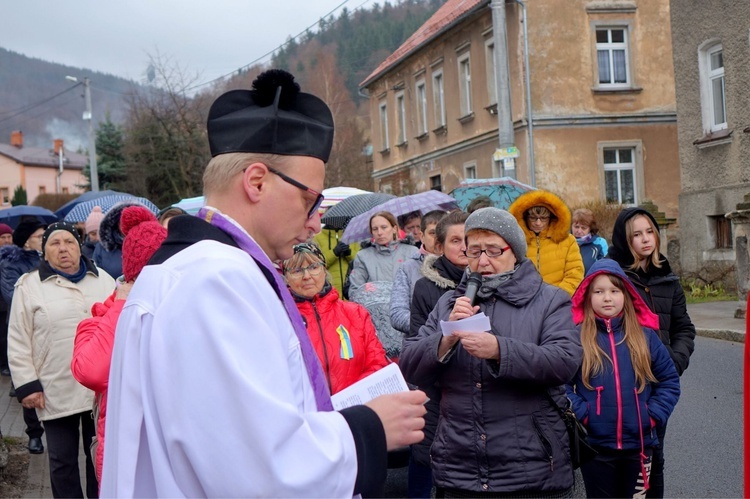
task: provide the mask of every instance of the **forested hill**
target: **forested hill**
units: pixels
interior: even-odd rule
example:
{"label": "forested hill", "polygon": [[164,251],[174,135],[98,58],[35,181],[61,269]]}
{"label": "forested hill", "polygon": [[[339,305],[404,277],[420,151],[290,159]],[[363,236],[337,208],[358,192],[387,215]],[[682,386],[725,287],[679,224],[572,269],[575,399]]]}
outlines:
{"label": "forested hill", "polygon": [[413,33],[443,4],[446,0],[405,0],[395,4],[386,2],[382,5],[376,4],[371,8],[352,11],[344,8],[336,18],[332,16],[319,22],[317,32],[307,32],[300,41],[290,40],[272,59],[272,66],[287,69],[296,74],[315,72],[316,60],[300,58],[309,43],[319,44],[324,51],[328,49],[335,53],[336,63],[340,73],[345,79],[345,85],[356,102],[358,85],[389,55],[394,51]]}
{"label": "forested hill", "polygon": [[94,124],[104,121],[106,112],[118,123],[124,119],[126,106],[125,97],[130,91],[134,82],[111,75],[80,68],[76,68],[32,58],[0,48],[0,142],[9,144],[11,131],[21,129],[24,133],[24,141],[26,145],[42,147],[51,146],[54,138],[63,138],[68,148],[77,149],[79,145],[87,143],[87,123],[81,119],[86,106],[83,97],[83,86],[67,91],[76,84],[64,77],[69,76],[80,78],[89,77],[91,81]]}

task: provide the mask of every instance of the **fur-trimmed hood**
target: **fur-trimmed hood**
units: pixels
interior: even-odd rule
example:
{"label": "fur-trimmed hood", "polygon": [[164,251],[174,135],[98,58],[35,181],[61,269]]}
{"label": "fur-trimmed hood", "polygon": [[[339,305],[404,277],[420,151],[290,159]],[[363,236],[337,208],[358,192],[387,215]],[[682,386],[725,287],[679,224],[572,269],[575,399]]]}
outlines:
{"label": "fur-trimmed hood", "polygon": [[527,226],[524,219],[524,213],[529,209],[535,206],[545,206],[557,219],[551,218],[548,229],[546,230],[547,236],[551,238],[555,243],[559,243],[566,239],[570,233],[571,221],[571,214],[569,209],[565,203],[556,195],[548,191],[542,190],[534,190],[523,194],[510,206],[508,211],[515,217],[525,234],[528,242],[534,239],[535,235]]}
{"label": "fur-trimmed hood", "polygon": [[123,201],[113,206],[105,215],[101,222],[99,229],[99,236],[102,247],[107,251],[112,251],[117,249],[121,249],[124,241],[124,236],[120,230],[120,220],[122,212],[127,206],[144,206],[140,203],[127,201]]}
{"label": "fur-trimmed hood", "polygon": [[451,280],[442,276],[437,269],[435,265],[439,258],[438,255],[429,254],[425,256],[421,269],[422,275],[441,289],[455,289],[457,284]]}

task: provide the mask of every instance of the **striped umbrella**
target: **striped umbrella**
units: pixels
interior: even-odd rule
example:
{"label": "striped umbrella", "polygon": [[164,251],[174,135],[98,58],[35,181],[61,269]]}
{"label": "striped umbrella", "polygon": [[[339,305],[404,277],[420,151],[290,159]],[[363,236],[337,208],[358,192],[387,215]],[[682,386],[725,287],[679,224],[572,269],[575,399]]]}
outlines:
{"label": "striped umbrella", "polygon": [[457,208],[456,200],[447,194],[434,190],[430,190],[421,193],[395,198],[379,205],[355,217],[350,221],[343,234],[341,240],[346,243],[350,243],[370,239],[371,235],[369,223],[371,216],[380,211],[388,211],[397,217],[415,211],[425,213],[434,210],[449,210]]}
{"label": "striped umbrella", "polygon": [[150,210],[156,215],[159,210],[152,202],[145,198],[137,197],[127,194],[115,194],[94,199],[78,204],[65,216],[64,220],[68,222],[84,222],[95,206],[100,206],[104,215],[115,205],[122,202],[140,203]]}
{"label": "striped umbrella", "polygon": [[339,186],[325,189],[322,192],[325,198],[320,208],[328,208],[354,195],[371,193],[370,192],[356,188],[350,187]]}
{"label": "striped umbrella", "polygon": [[339,230],[346,228],[347,224],[356,216],[395,197],[393,195],[381,193],[371,193],[367,194],[360,194],[349,197],[332,206],[322,217],[321,222],[328,228]]}

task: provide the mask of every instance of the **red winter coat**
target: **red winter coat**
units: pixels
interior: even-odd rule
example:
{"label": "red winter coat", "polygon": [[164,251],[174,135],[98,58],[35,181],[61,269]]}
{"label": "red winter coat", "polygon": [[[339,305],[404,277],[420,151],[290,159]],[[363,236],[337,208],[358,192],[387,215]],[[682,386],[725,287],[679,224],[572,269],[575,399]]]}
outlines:
{"label": "red winter coat", "polygon": [[376,332],[368,311],[361,305],[341,300],[336,289],[332,288],[323,296],[317,295],[310,300],[294,294],[298,308],[306,323],[308,334],[319,358],[331,389],[332,395],[389,364],[385,352]]}
{"label": "red winter coat", "polygon": [[116,327],[118,319],[126,300],[115,300],[115,292],[102,303],[95,303],[92,307],[92,317],[81,321],[77,328],[71,365],[71,370],[75,379],[84,386],[94,391],[99,402],[99,417],[96,423],[96,433],[98,441],[97,453],[95,459],[97,478],[101,479],[104,445],[104,436],[107,402],[107,388]]}

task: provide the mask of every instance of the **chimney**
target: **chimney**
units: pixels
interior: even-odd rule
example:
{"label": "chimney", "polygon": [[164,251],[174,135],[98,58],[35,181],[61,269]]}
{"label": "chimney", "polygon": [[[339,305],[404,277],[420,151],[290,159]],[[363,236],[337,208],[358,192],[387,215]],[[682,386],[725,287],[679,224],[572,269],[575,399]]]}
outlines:
{"label": "chimney", "polygon": [[59,156],[60,152],[60,151],[63,147],[63,139],[55,139],[54,142],[54,154]]}
{"label": "chimney", "polygon": [[21,148],[23,147],[23,135],[22,131],[18,130],[11,132],[11,146],[14,146],[20,149]]}

